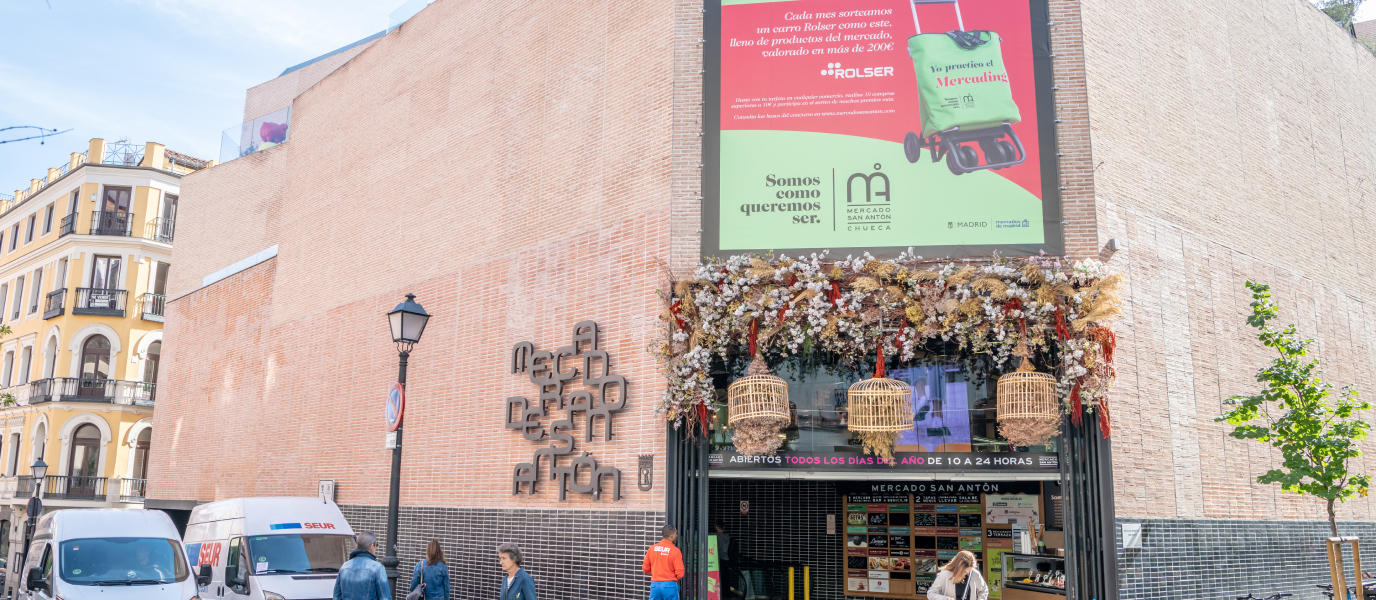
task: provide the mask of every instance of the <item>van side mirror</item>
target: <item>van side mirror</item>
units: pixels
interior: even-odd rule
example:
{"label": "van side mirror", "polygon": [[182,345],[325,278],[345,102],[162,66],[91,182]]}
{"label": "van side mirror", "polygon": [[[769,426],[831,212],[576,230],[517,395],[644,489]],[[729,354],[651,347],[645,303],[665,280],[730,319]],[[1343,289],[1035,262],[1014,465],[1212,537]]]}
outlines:
{"label": "van side mirror", "polygon": [[242,588],[245,586],[245,582],[243,578],[239,577],[237,573],[232,573],[227,569],[224,583],[232,588]]}
{"label": "van side mirror", "polygon": [[40,567],[33,567],[28,570],[26,581],[26,587],[30,590],[34,590],[41,589],[47,591],[48,585],[44,578]]}
{"label": "van side mirror", "polygon": [[203,587],[208,585],[211,583],[213,574],[211,565],[207,564],[203,564],[199,566],[199,572],[196,578],[197,585]]}

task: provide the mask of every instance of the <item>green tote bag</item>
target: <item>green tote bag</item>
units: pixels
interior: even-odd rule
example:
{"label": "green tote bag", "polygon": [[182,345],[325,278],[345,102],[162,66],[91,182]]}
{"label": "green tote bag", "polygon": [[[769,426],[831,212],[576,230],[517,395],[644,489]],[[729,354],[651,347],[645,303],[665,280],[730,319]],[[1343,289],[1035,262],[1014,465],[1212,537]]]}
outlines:
{"label": "green tote bag", "polygon": [[917,34],[908,39],[908,49],[914,64],[919,94],[923,137],[955,127],[965,130],[995,127],[1005,122],[1016,123],[1020,121],[1020,111],[1013,99],[1001,50],[1001,40],[997,34],[987,31],[952,31],[947,33]]}

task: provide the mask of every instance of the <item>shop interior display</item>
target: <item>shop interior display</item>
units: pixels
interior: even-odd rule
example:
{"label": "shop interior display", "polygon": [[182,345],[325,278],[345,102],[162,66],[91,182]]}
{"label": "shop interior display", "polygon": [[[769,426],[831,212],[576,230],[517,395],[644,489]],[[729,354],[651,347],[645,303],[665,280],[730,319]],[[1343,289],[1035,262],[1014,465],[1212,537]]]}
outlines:
{"label": "shop interior display", "polygon": [[[1013,528],[1041,522],[1038,494],[999,494],[970,491],[889,495],[853,494],[843,496],[846,529],[844,539],[846,595],[923,599],[942,565],[963,550],[974,554],[989,585],[991,600],[1001,599],[999,584],[1007,562],[1002,558],[1014,552]],[[1064,570],[1063,558],[1045,557],[1060,562],[1060,571]]]}
{"label": "shop interior display", "polygon": [[1036,592],[1065,595],[1065,559],[1060,557],[1037,555],[1006,553],[1001,556],[1004,578],[1001,587]]}
{"label": "shop interior display", "polygon": [[[1115,375],[1112,362],[1115,339],[1108,325],[1122,311],[1118,291],[1123,279],[1095,259],[1068,264],[1058,257],[992,258],[984,260],[930,260],[904,253],[895,260],[877,260],[867,254],[834,261],[825,252],[803,257],[744,255],[706,261],[689,279],[674,281],[666,293],[665,338],[651,347],[662,362],[667,384],[660,407],[667,420],[695,434],[706,433],[717,402],[712,369],[736,356],[759,356],[763,362],[776,364],[792,357],[824,355],[849,373],[866,372],[881,349],[906,365],[919,356],[953,356],[975,380],[1000,377],[1013,369],[1014,359],[1022,358],[1054,378],[1057,409],[1078,425],[1086,412],[1099,417],[1102,434],[1109,435],[1107,396]],[[1027,357],[1016,356],[1020,344],[1028,348]],[[757,352],[745,353],[753,337]]]}

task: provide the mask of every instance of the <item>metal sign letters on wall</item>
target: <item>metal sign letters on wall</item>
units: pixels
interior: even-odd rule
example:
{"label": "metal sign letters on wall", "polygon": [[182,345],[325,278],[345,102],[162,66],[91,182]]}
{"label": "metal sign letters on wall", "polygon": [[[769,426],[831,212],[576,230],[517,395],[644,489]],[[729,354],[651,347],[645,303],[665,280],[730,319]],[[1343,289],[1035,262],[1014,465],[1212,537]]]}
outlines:
{"label": "metal sign letters on wall", "polygon": [[[564,501],[568,491],[589,494],[596,500],[601,499],[603,478],[610,479],[613,500],[619,500],[621,471],[612,466],[600,466],[589,451],[576,454],[575,417],[580,412],[585,415],[585,443],[593,442],[594,425],[599,418],[603,424],[603,441],[611,441],[613,433],[613,415],[626,407],[628,385],[624,376],[613,374],[610,354],[598,347],[598,325],[592,321],[580,321],[574,326],[571,343],[552,352],[537,350],[531,342],[518,342],[511,350],[511,374],[526,373],[539,392],[534,402],[520,395],[505,399],[504,422],[505,429],[519,430],[525,439],[534,442],[550,442],[547,447],[537,449],[531,461],[517,464],[513,472],[513,495],[520,493],[524,483],[528,494],[535,494],[540,477],[542,459],[546,463],[550,474],[548,480],[556,482],[560,501]],[[538,419],[551,415],[551,406],[555,410],[567,410],[566,418],[555,420],[546,429]],[[567,465],[559,466],[559,456],[574,455]],[[581,382],[585,389],[565,389],[574,387]]]}

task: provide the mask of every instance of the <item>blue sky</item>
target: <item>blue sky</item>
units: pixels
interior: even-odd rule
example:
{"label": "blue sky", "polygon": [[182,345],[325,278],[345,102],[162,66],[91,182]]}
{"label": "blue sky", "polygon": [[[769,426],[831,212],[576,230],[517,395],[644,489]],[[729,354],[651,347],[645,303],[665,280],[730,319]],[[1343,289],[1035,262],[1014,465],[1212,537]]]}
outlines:
{"label": "blue sky", "polygon": [[[276,77],[284,69],[385,29],[388,17],[404,0],[0,0],[0,23],[6,24],[0,55],[0,126],[31,125],[70,131],[39,145],[38,140],[0,145],[0,195],[27,187],[30,179],[45,176],[47,168],[64,164],[71,152],[84,150],[90,137],[127,138],[135,142],[156,141],[181,152],[208,159],[218,157],[220,132],[241,122],[245,89]],[[1376,18],[1376,0],[1364,4],[1358,21]]]}
{"label": "blue sky", "polygon": [[[90,138],[128,138],[133,142],[157,141],[172,149],[208,159],[217,157],[221,131],[241,122],[246,89],[275,77],[284,69],[387,28],[387,16],[404,0],[26,0],[0,0],[0,23],[6,24],[0,55],[0,126],[31,125],[72,131],[47,140],[0,144],[0,194],[27,188],[29,179],[44,177],[47,168],[64,164],[71,152],[84,151]],[[19,136],[13,130],[0,133],[0,140]]]}

